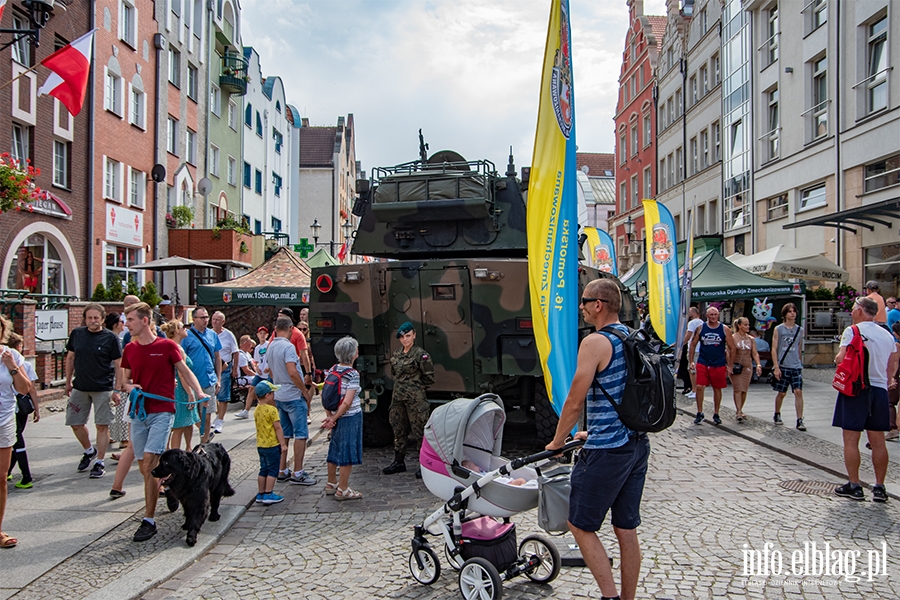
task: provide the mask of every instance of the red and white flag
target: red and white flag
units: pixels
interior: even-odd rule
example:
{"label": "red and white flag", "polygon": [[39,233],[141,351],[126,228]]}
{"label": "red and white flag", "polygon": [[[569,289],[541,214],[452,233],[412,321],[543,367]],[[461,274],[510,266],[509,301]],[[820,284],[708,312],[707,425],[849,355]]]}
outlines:
{"label": "red and white flag", "polygon": [[340,262],[343,263],[347,257],[348,245],[347,241],[345,241],[339,250],[337,257]]}
{"label": "red and white flag", "polygon": [[91,66],[94,30],[88,33],[60,49],[41,61],[41,64],[49,68],[52,72],[38,91],[38,96],[45,94],[55,97],[63,104],[74,117],[78,115],[84,103]]}
{"label": "red and white flag", "polygon": [[0,0],[0,19],[2,19],[3,11],[4,11],[7,0]]}

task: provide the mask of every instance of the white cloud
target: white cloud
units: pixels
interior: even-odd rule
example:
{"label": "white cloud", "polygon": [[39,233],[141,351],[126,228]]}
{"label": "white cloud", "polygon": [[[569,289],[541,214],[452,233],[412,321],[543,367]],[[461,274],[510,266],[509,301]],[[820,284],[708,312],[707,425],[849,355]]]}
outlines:
{"label": "white cloud", "polygon": [[[356,152],[365,169],[413,160],[417,157],[417,131],[421,127],[432,150],[453,149],[469,159],[488,158],[504,169],[509,146],[514,146],[517,166],[530,164],[536,120],[542,56],[546,37],[550,0],[257,0],[242,1],[243,43],[254,47],[260,54],[263,74],[282,76],[288,99],[314,125],[333,125],[339,116],[353,112],[356,124]],[[626,0],[571,1],[578,147],[583,151],[613,152],[613,125],[619,69],[628,19]],[[664,15],[664,0],[647,1],[645,12]]]}

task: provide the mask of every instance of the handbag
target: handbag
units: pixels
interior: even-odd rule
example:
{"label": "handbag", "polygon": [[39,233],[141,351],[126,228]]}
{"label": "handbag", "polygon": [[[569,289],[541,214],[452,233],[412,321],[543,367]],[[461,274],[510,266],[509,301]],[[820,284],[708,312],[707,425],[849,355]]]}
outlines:
{"label": "handbag", "polygon": [[28,415],[34,412],[35,408],[30,394],[16,394],[17,404],[17,413],[25,415]]}
{"label": "handbag", "polygon": [[538,511],[538,525],[548,533],[569,532],[568,521],[571,467],[564,465],[549,472],[540,474],[537,479],[539,492]]}
{"label": "handbag", "polygon": [[734,363],[732,373],[734,375],[739,375],[742,373],[743,369],[743,365],[739,363]]}

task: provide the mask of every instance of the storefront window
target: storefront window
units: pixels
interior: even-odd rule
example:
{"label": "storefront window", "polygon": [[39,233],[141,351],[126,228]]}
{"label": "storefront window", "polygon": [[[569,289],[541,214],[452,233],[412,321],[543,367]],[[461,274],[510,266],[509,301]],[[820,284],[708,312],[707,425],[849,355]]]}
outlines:
{"label": "storefront window", "polygon": [[106,254],[106,287],[112,287],[117,283],[124,288],[129,280],[133,281],[141,286],[141,271],[133,268],[136,265],[141,264],[141,250],[127,247],[108,244]]}
{"label": "storefront window", "polygon": [[891,244],[865,249],[865,281],[874,280],[880,283],[880,292],[884,297],[900,295],[900,244]]}
{"label": "storefront window", "polygon": [[59,251],[50,239],[40,234],[33,234],[18,248],[12,261],[6,284],[6,288],[25,289],[34,294],[69,294],[65,273]]}

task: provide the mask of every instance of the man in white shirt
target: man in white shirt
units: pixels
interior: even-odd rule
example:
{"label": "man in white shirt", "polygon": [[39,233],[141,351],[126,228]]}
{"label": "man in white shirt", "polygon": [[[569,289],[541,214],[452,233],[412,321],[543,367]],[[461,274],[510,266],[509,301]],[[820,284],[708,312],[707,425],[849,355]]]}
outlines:
{"label": "man in white shirt", "polygon": [[231,389],[232,379],[237,379],[240,373],[238,366],[239,354],[239,349],[237,341],[233,333],[224,327],[225,315],[220,311],[216,311],[212,316],[212,326],[220,341],[221,345],[219,352],[223,365],[220,382],[220,387],[217,397],[217,414],[212,426],[213,431],[218,434],[222,432],[227,405],[231,398]]}
{"label": "man in white shirt", "polygon": [[[686,348],[691,348],[696,336],[702,326],[704,321],[700,317],[700,313],[698,307],[692,306],[689,310],[689,320],[685,337],[685,342]],[[692,399],[696,398],[696,376],[695,371],[690,371],[691,391],[685,397]]]}
{"label": "man in white shirt", "polygon": [[[888,380],[888,373],[895,373],[900,357],[891,334],[875,322],[880,306],[869,297],[859,297],[854,303],[851,315],[854,323],[858,328],[868,355],[867,385],[857,396],[849,396],[839,393],[836,402],[832,426],[842,427],[845,465],[848,473],[849,482],[835,489],[836,495],[860,501],[865,500],[859,477],[860,455],[858,447],[862,430],[866,431],[871,450],[876,483],[872,490],[874,502],[888,502],[884,484],[889,460],[885,440],[885,432],[890,430],[890,416],[888,396],[888,388],[897,385],[896,379]],[[835,365],[842,362],[854,337],[852,326],[844,330],[840,344],[841,348],[835,359]]]}

